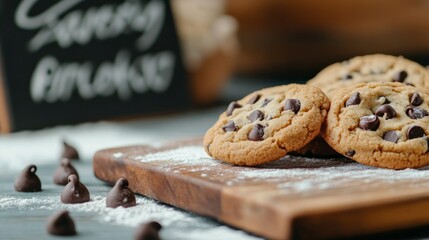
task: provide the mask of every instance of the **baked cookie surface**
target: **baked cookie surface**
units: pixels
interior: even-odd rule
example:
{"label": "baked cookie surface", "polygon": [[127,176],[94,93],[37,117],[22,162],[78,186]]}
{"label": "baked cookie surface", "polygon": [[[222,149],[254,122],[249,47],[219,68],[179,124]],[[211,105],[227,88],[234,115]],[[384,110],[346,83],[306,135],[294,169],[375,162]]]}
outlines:
{"label": "baked cookie surface", "polygon": [[328,97],[334,94],[336,90],[359,83],[374,82],[400,82],[424,89],[429,92],[429,73],[424,67],[417,63],[402,57],[398,57],[389,55],[377,54],[369,55],[355,57],[349,60],[333,64],[325,68],[312,79],[306,83],[307,84],[318,87],[323,90]]}
{"label": "baked cookie surface", "polygon": [[322,124],[329,109],[329,101],[325,94],[319,89],[311,86],[296,84],[292,84],[259,90],[236,102],[230,103],[226,111],[220,115],[218,120],[206,133],[204,137],[204,144],[206,152],[212,157],[232,164],[252,166],[279,159],[289,152],[299,149],[318,135]]}
{"label": "baked cookie surface", "polygon": [[429,158],[427,134],[429,133],[429,95],[417,88],[399,83],[374,83],[359,84],[339,91],[331,97],[331,107],[321,134],[330,146],[343,155],[356,161],[367,165],[393,169],[416,168],[429,165]]}

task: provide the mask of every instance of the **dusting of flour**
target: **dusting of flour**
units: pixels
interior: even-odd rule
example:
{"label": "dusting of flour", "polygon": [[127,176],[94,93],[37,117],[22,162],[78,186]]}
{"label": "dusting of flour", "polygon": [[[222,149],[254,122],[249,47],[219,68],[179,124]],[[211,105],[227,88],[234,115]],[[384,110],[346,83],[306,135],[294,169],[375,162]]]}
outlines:
{"label": "dusting of flour", "polygon": [[223,181],[225,185],[232,186],[248,182],[274,182],[278,183],[277,187],[286,191],[297,192],[307,192],[317,190],[346,187],[354,184],[358,181],[362,183],[367,183],[369,189],[372,183],[380,183],[392,185],[399,181],[417,181],[421,184],[429,185],[425,179],[429,179],[429,168],[397,170],[384,169],[367,166],[345,159],[319,159],[291,156],[287,156],[277,161],[256,167],[242,167],[225,164],[213,159],[205,153],[203,147],[199,146],[187,146],[171,150],[140,156],[136,156],[135,160],[145,163],[152,162],[158,162],[160,167],[165,171],[179,172],[184,169],[190,172],[198,172],[202,178],[210,178],[214,177],[218,180]]}
{"label": "dusting of flour", "polygon": [[[5,210],[19,210],[23,211],[40,210],[56,211],[60,209],[67,209],[73,214],[73,212],[88,212],[93,214],[102,222],[108,222],[125,226],[136,227],[138,224],[154,220],[160,222],[164,227],[160,234],[162,239],[183,240],[187,239],[192,240],[199,240],[202,236],[208,240],[228,239],[247,240],[256,240],[261,238],[254,237],[242,232],[220,224],[211,220],[188,213],[169,206],[160,204],[153,200],[139,196],[137,196],[137,206],[130,208],[119,207],[114,209],[105,207],[106,198],[102,195],[98,194],[93,196],[90,202],[79,204],[64,204],[60,202],[58,196],[38,196],[27,198],[12,195],[0,197],[0,209]],[[185,230],[186,227],[190,228]]]}

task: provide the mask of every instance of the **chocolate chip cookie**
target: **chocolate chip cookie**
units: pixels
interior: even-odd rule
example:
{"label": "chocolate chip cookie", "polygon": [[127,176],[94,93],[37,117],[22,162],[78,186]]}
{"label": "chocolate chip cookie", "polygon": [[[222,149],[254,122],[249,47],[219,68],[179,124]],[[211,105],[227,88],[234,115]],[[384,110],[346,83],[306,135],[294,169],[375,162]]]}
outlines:
{"label": "chocolate chip cookie", "polygon": [[316,86],[323,90],[328,97],[334,94],[336,90],[358,83],[373,82],[399,82],[414,86],[420,89],[429,89],[429,72],[421,65],[405,58],[379,54],[375,54],[373,55],[359,56],[343,62],[332,64],[324,69],[311,80],[307,82],[310,85]]}
{"label": "chocolate chip cookie", "polygon": [[238,101],[230,103],[225,112],[221,114],[218,120],[206,133],[204,137],[204,144],[206,152],[212,157],[232,164],[252,166],[279,159],[288,153],[302,147],[319,134],[322,123],[329,109],[329,101],[325,94],[319,89],[311,86],[296,84],[292,84],[259,90]]}
{"label": "chocolate chip cookie", "polygon": [[330,146],[343,155],[364,164],[372,166],[395,169],[416,168],[429,165],[429,158],[427,133],[429,135],[429,95],[417,88],[400,83],[384,83],[374,82],[355,85],[338,91],[331,98],[331,107],[321,134]]}

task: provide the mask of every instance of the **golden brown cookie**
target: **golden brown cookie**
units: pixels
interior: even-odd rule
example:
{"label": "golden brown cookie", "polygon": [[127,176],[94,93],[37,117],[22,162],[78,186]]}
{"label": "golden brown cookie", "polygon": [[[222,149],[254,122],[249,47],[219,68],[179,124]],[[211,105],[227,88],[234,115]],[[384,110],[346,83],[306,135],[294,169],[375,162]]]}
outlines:
{"label": "golden brown cookie", "polygon": [[401,57],[379,54],[375,54],[373,55],[359,56],[346,61],[333,64],[324,69],[311,80],[307,82],[307,84],[318,87],[323,90],[328,97],[330,97],[339,89],[359,83],[372,82],[400,82],[411,85],[429,92],[429,72],[422,66],[410,60]]}
{"label": "golden brown cookie", "polygon": [[429,164],[429,158],[427,134],[429,133],[429,95],[417,88],[400,83],[384,83],[374,82],[372,83],[360,84],[343,89],[332,95],[330,109],[321,134],[331,147],[345,156],[364,164],[372,166],[395,169],[414,168],[422,167]]}
{"label": "golden brown cookie", "polygon": [[[359,56],[343,62],[332,64],[324,69],[311,80],[307,84],[321,88],[329,98],[338,90],[359,83],[372,82],[402,82],[406,84],[414,85],[418,88],[427,89],[429,92],[429,72],[418,64],[402,57],[398,57],[380,54]],[[341,156],[325,144],[323,139],[317,138],[296,152],[301,155],[320,157],[336,157]]]}
{"label": "golden brown cookie", "polygon": [[279,159],[288,153],[302,147],[318,135],[320,128],[329,108],[329,100],[320,89],[305,85],[292,84],[259,90],[236,102],[232,102],[225,112],[221,114],[218,120],[206,133],[204,137],[204,144],[206,152],[212,157],[232,164],[252,166]]}

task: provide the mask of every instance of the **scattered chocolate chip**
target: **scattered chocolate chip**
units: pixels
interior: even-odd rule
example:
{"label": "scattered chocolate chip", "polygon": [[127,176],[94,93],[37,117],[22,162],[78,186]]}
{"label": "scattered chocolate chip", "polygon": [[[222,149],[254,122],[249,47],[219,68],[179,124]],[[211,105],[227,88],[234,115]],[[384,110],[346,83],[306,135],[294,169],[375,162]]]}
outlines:
{"label": "scattered chocolate chip", "polygon": [[69,159],[65,158],[64,157],[61,161],[60,165],[56,170],[54,173],[53,180],[55,184],[62,185],[66,185],[68,182],[68,176],[72,174],[75,174],[78,178],[79,176],[76,169],[73,167]]}
{"label": "scattered chocolate chip", "polygon": [[81,203],[88,202],[90,199],[90,195],[88,190],[85,185],[79,182],[79,180],[77,176],[73,174],[72,174],[68,176],[68,183],[64,188],[61,194],[61,202],[71,204]]}
{"label": "scattered chocolate chip", "polygon": [[37,168],[35,165],[27,165],[16,179],[14,183],[15,190],[19,192],[36,192],[41,191],[41,182],[39,178],[36,174]]}
{"label": "scattered chocolate chip", "polygon": [[238,129],[233,120],[230,120],[227,124],[222,127],[223,131],[225,132],[232,131],[236,131]]}
{"label": "scattered chocolate chip", "polygon": [[349,80],[353,78],[353,75],[349,74],[344,74],[346,75],[343,75],[342,79],[345,80]]}
{"label": "scattered chocolate chip", "polygon": [[410,101],[411,105],[416,106],[418,106],[422,104],[423,102],[423,100],[419,94],[415,92],[415,94],[414,92],[410,98]]}
{"label": "scattered chocolate chip", "polygon": [[252,112],[247,118],[252,122],[256,121],[257,120],[263,120],[264,118],[264,113],[259,110],[256,110]]}
{"label": "scattered chocolate chip", "polygon": [[65,141],[63,139],[63,149],[62,158],[67,158],[73,160],[79,160],[79,156],[78,152],[75,147],[74,147]]}
{"label": "scattered chocolate chip", "polygon": [[364,130],[368,130],[375,131],[379,126],[380,122],[377,116],[375,115],[368,115],[370,116],[365,116],[360,118],[359,127]]}
{"label": "scattered chocolate chip", "polygon": [[134,237],[135,240],[160,240],[159,233],[159,231],[155,225],[151,223],[147,223],[145,224],[141,224],[136,231]]}
{"label": "scattered chocolate chip", "polygon": [[345,152],[345,155],[351,157],[355,155],[355,150],[347,150],[349,151]]}
{"label": "scattered chocolate chip", "polygon": [[415,87],[415,85],[411,83],[403,83],[406,85]]}
{"label": "scattered chocolate chip", "polygon": [[236,102],[231,102],[227,108],[227,112],[226,110],[227,116],[231,116],[233,112],[236,108],[241,108],[242,106]]}
{"label": "scattered chocolate chip", "polygon": [[264,99],[262,104],[261,107],[264,107],[268,105],[268,103],[269,103],[274,99],[270,99],[266,98],[267,99]]}
{"label": "scattered chocolate chip", "polygon": [[299,112],[301,105],[300,101],[297,99],[287,99],[285,103],[285,111],[290,110],[292,110],[296,115]]}
{"label": "scattered chocolate chip", "polygon": [[383,138],[385,141],[394,142],[392,143],[397,143],[398,139],[399,141],[399,135],[395,132],[397,131],[389,131],[384,133]]}
{"label": "scattered chocolate chip", "polygon": [[412,119],[418,119],[422,118],[426,116],[428,116],[428,112],[424,109],[416,107],[410,106],[408,106],[405,111],[407,115],[408,116]]}
{"label": "scattered chocolate chip", "polygon": [[380,117],[382,117],[386,116],[386,119],[391,119],[396,117],[396,112],[393,107],[387,104],[383,104],[385,105],[381,105],[375,112],[376,115]]}
{"label": "scattered chocolate chip", "polygon": [[360,93],[358,92],[354,92],[356,93],[353,93],[347,101],[346,100],[345,107],[347,107],[353,105],[359,105],[361,101],[360,98]]}
{"label": "scattered chocolate chip", "polygon": [[106,206],[112,208],[116,208],[120,206],[124,207],[125,208],[136,206],[136,200],[134,192],[131,191],[128,187],[128,183],[127,179],[123,178],[119,178],[121,179],[118,179],[114,187],[111,189],[106,198]]}
{"label": "scattered chocolate chip", "polygon": [[261,95],[257,94],[255,95],[246,103],[250,104],[254,104],[255,103],[260,99]]}
{"label": "scattered chocolate chip", "polygon": [[76,235],[76,231],[74,222],[72,218],[70,216],[68,211],[64,210],[56,213],[50,217],[49,218],[47,222],[46,228],[48,232],[49,233],[53,235],[64,236],[71,236]]}
{"label": "scattered chocolate chip", "polygon": [[159,222],[153,221],[149,222],[146,224],[150,225],[158,231],[160,231],[162,228],[162,226]]}
{"label": "scattered chocolate chip", "polygon": [[260,124],[255,124],[253,128],[249,133],[248,135],[248,139],[254,141],[259,141],[263,140],[264,130],[265,127]]}
{"label": "scattered chocolate chip", "polygon": [[408,75],[409,74],[405,71],[403,70],[399,72],[394,75],[392,80],[394,81],[392,82],[404,82]]}
{"label": "scattered chocolate chip", "polygon": [[423,128],[419,126],[413,125],[415,126],[411,126],[407,131],[407,138],[410,139],[418,138],[423,137],[425,136],[425,132]]}

